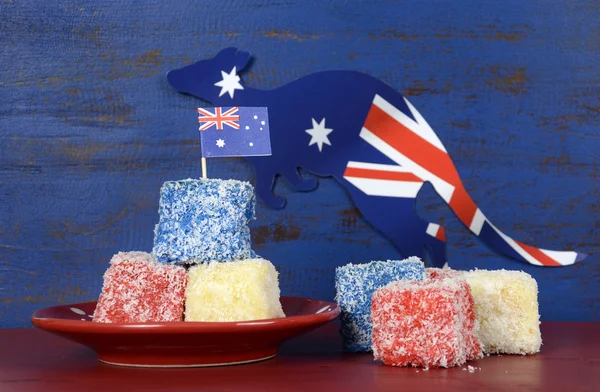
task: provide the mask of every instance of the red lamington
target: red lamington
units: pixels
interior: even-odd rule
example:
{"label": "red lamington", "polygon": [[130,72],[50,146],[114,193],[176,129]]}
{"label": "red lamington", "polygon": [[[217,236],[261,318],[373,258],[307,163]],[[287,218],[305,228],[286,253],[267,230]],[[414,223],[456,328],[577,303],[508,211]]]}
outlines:
{"label": "red lamington", "polygon": [[440,278],[421,281],[400,281],[394,282],[376,291],[372,298],[371,318],[373,325],[372,341],[374,357],[381,360],[387,365],[396,366],[449,367],[462,365],[468,360],[482,358],[482,348],[475,334],[475,316],[473,299],[468,285],[463,279]]}
{"label": "red lamington", "polygon": [[[460,280],[466,283],[464,271],[454,270],[450,268],[425,268],[426,279],[451,279]],[[467,283],[467,289],[468,293],[467,298],[470,303],[471,315],[468,317],[474,319],[474,324],[472,328],[476,332],[478,328],[478,323],[474,309],[475,306],[474,299],[471,292],[471,287]],[[475,351],[471,355],[472,358],[477,358],[480,353],[479,343],[472,345]],[[473,333],[468,339],[476,339]]]}
{"label": "red lamington", "polygon": [[455,270],[448,268],[426,268],[425,271],[426,279],[452,278],[462,278],[463,272]]}
{"label": "red lamington", "polygon": [[181,266],[159,263],[153,255],[143,252],[120,252],[111,259],[110,266],[104,275],[103,286],[92,321],[106,323],[135,323],[181,321],[183,317],[187,279],[185,268]]}

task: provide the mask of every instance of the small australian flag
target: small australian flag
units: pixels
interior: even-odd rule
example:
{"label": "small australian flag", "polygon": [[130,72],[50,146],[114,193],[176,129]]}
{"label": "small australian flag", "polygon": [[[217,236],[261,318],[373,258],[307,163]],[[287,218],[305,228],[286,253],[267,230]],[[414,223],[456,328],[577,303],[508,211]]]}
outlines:
{"label": "small australian flag", "polygon": [[256,156],[272,155],[271,148],[267,107],[216,107],[214,108],[198,108],[198,117],[202,156],[206,158],[215,157]]}

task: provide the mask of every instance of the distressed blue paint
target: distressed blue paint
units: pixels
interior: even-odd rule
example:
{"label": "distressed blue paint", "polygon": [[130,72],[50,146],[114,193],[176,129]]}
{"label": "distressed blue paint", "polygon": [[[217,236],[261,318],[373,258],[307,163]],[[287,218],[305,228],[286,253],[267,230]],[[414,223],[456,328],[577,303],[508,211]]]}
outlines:
{"label": "distressed blue paint", "polygon": [[[256,63],[244,82],[258,88],[273,88],[306,74],[331,69],[357,69],[381,79],[409,97],[445,143],[471,195],[491,221],[511,235],[535,246],[559,249],[577,249],[593,255],[574,267],[548,270],[500,258],[475,240],[429,188],[421,193],[417,211],[429,221],[442,223],[447,228],[448,257],[458,268],[515,268],[529,272],[539,281],[542,318],[546,320],[599,320],[598,282],[600,277],[597,254],[600,249],[598,154],[600,150],[600,73],[599,8],[596,1],[546,2],[522,1],[488,2],[342,2],[306,0],[274,3],[263,1],[224,1],[207,13],[207,2],[165,4],[155,1],[107,6],[97,1],[54,2],[2,2],[0,6],[0,201],[0,326],[26,326],[33,310],[52,304],[94,299],[99,293],[102,275],[112,254],[119,250],[151,250],[153,228],[157,221],[158,193],[162,182],[200,175],[195,99],[175,92],[168,84],[164,73],[185,63],[215,54],[220,48],[234,44],[256,54]],[[284,294],[333,298],[333,268],[351,261],[397,258],[396,250],[355,214],[347,192],[332,180],[322,180],[316,192],[295,194],[284,182],[275,190],[289,199],[285,210],[275,211],[258,204],[253,230],[256,251],[279,266]],[[215,159],[208,168],[211,176],[252,180],[253,169],[241,159]]]}

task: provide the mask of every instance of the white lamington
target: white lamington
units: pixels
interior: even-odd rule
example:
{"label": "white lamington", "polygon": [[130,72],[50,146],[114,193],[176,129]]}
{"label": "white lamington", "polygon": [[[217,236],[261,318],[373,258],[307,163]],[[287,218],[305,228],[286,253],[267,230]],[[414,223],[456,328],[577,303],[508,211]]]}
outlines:
{"label": "white lamington", "polygon": [[530,275],[521,271],[497,270],[493,271],[485,270],[474,270],[463,273],[463,276],[469,284],[475,304],[475,311],[479,326],[477,335],[486,353],[491,354],[533,354],[540,351],[542,340],[540,328],[540,318],[538,300],[538,286],[536,280]]}
{"label": "white lamington", "polygon": [[277,272],[273,264],[267,260],[258,258],[229,262],[215,262],[203,263],[190,267],[188,271],[188,284],[186,290],[186,298],[185,321],[220,322],[226,322],[256,320],[285,317],[280,300],[280,292]]}

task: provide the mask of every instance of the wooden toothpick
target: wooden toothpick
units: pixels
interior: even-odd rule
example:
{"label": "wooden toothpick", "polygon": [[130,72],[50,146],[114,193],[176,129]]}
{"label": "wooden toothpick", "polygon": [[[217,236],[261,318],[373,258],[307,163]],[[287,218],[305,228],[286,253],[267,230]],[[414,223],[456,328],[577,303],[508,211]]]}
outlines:
{"label": "wooden toothpick", "polygon": [[207,177],[206,158],[204,157],[201,158],[202,172],[202,178],[204,179],[208,178]]}

